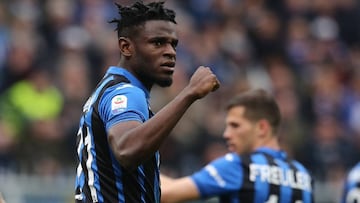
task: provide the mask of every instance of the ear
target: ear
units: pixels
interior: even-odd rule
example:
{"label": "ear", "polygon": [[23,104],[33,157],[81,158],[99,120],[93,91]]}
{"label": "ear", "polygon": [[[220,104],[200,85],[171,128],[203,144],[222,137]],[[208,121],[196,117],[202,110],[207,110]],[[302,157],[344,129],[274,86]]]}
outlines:
{"label": "ear", "polygon": [[132,54],[132,43],[130,39],[126,37],[120,37],[118,41],[118,45],[120,50],[121,55],[124,55],[126,57],[130,57]]}
{"label": "ear", "polygon": [[271,128],[269,122],[265,119],[261,119],[257,122],[256,127],[257,131],[257,135],[259,135],[259,137],[263,138],[269,135],[270,133],[271,135]]}

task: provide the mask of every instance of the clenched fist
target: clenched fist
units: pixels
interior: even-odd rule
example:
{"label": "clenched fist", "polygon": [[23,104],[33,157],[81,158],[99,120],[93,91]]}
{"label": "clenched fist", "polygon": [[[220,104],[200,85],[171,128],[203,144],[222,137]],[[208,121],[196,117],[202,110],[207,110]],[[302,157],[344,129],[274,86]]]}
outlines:
{"label": "clenched fist", "polygon": [[199,99],[207,95],[209,92],[217,90],[220,86],[220,83],[216,76],[211,70],[209,67],[201,66],[197,68],[197,69],[193,74],[187,87],[190,92],[191,90],[191,94],[197,99]]}

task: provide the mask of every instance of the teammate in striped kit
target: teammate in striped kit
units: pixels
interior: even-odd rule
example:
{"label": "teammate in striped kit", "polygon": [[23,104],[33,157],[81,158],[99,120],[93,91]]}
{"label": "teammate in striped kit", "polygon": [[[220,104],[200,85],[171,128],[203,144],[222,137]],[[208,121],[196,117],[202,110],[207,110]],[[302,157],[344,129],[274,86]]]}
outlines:
{"label": "teammate in striped kit", "polygon": [[232,99],[227,106],[227,112],[225,122],[225,129],[223,135],[228,145],[229,153],[213,161],[192,175],[176,179],[161,175],[162,202],[178,202],[187,200],[204,199],[217,196],[222,203],[309,203],[313,202],[313,181],[311,175],[303,165],[296,161],[289,158],[284,151],[281,150],[276,134],[281,118],[278,106],[272,96],[262,89],[256,89],[242,93]]}
{"label": "teammate in striped kit", "polygon": [[118,65],[110,67],[84,106],[77,137],[77,147],[78,163],[75,186],[75,202],[124,203],[160,203],[159,168],[159,150],[160,145],[193,102],[205,96],[219,87],[219,82],[209,67],[199,66],[192,76],[187,86],[170,102],[155,115],[151,112],[149,104],[150,90],[154,84],[164,87],[171,86],[176,58],[176,48],[178,40],[175,28],[175,12],[164,7],[163,2],[147,3],[138,2],[128,7],[117,5],[119,10],[120,18],[110,21],[117,25],[120,60]]}
{"label": "teammate in striped kit", "polygon": [[349,171],[345,180],[343,192],[342,196],[341,203],[359,203],[360,201],[360,162],[359,162]]}

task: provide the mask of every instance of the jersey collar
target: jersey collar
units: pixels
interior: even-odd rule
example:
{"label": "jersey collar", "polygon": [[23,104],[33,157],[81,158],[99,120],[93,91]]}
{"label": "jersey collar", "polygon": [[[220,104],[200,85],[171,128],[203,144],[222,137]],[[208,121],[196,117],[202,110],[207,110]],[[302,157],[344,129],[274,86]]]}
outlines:
{"label": "jersey collar", "polygon": [[255,152],[258,152],[268,154],[274,157],[277,157],[285,159],[287,158],[287,155],[285,151],[281,150],[277,150],[266,147],[261,147],[255,150]]}
{"label": "jersey collar", "polygon": [[151,97],[149,92],[141,82],[131,73],[127,70],[121,67],[114,66],[110,66],[106,73],[107,74],[113,74],[125,76],[130,82],[131,84],[140,88],[145,92],[147,98]]}

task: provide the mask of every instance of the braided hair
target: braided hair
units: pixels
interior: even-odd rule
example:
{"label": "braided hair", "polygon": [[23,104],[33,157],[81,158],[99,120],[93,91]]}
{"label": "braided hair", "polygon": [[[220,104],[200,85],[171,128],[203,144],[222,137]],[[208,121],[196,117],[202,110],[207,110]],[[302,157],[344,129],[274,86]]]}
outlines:
{"label": "braided hair", "polygon": [[118,8],[118,12],[120,16],[118,19],[114,18],[113,20],[109,21],[109,23],[116,23],[116,30],[119,37],[128,37],[136,35],[136,29],[132,29],[144,24],[146,21],[153,20],[163,20],[172,22],[176,24],[175,17],[175,11],[171,10],[164,7],[164,2],[153,2],[145,4],[141,1],[137,1],[131,6],[123,6],[117,3],[115,3]]}

